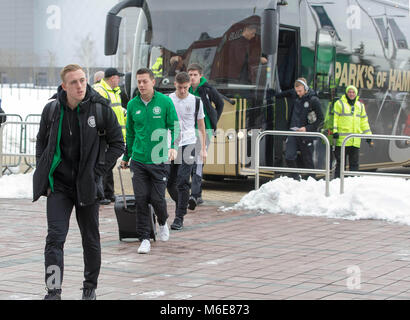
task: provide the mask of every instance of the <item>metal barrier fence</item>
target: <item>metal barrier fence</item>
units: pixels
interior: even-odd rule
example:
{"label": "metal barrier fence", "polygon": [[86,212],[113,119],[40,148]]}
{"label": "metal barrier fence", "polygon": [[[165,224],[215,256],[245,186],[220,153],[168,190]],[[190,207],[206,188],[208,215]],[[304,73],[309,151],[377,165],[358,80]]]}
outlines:
{"label": "metal barrier fence", "polygon": [[[37,134],[39,130],[39,126],[28,126],[24,125],[24,138],[22,142],[24,145],[24,153],[31,154],[35,155],[36,141]],[[30,169],[34,169],[36,164],[35,157],[31,156],[24,156],[24,163],[28,166],[24,173],[28,172]],[[40,123],[41,118],[41,114],[30,114],[25,117],[25,122],[30,123]]]}
{"label": "metal barrier fence", "polygon": [[19,167],[21,163],[21,156],[2,156],[5,154],[16,154],[21,152],[21,139],[22,135],[21,126],[15,126],[5,125],[9,122],[19,122],[23,121],[22,117],[17,114],[1,114],[6,116],[7,118],[5,123],[1,124],[1,133],[0,138],[4,142],[0,146],[0,162],[3,164],[0,167],[0,173],[8,172],[12,173],[11,169]]}
{"label": "metal barrier fence", "polygon": [[[410,136],[405,136],[383,135],[375,135],[353,134],[349,134],[344,140],[341,146],[340,175],[340,194],[344,194],[344,175],[369,176],[380,176],[391,177],[406,178],[410,178],[410,174],[380,173],[382,172],[349,171],[345,170],[345,149],[347,141],[355,137],[359,138],[363,138],[375,140],[405,140],[410,142]],[[409,152],[409,161],[410,159],[410,150]]]}
{"label": "metal barrier fence", "polygon": [[20,166],[23,157],[29,166],[26,172],[35,165],[35,141],[37,133],[39,129],[39,122],[9,121],[10,117],[7,114],[7,121],[0,126],[0,177],[8,170],[12,173],[11,168]]}
{"label": "metal barrier fence", "polygon": [[[255,148],[255,190],[259,189],[259,171],[263,170],[279,172],[304,173],[321,174],[325,174],[326,183],[326,187],[325,194],[327,198],[330,194],[329,188],[330,178],[330,144],[326,136],[321,133],[317,132],[306,132],[284,131],[274,131],[266,131],[260,132],[256,139]],[[297,136],[318,137],[322,139],[325,143],[326,147],[326,154],[325,169],[304,169],[300,168],[278,167],[272,167],[260,166],[260,156],[259,158],[260,143],[261,139],[267,135],[280,136]]]}
{"label": "metal barrier fence", "polygon": [[31,114],[27,115],[24,122],[20,115],[16,114],[1,114],[7,116],[7,122],[0,124],[0,177],[8,171],[11,173],[13,168],[19,168],[21,164],[28,166],[23,173],[27,173],[30,169],[34,169],[36,164],[35,153],[36,143],[36,139],[39,128],[41,118],[41,114]]}

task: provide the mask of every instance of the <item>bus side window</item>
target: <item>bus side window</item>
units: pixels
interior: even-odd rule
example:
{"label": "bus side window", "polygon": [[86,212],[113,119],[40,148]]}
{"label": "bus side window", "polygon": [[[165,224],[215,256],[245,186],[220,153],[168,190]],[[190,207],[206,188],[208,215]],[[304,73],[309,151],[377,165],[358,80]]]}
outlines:
{"label": "bus side window", "polygon": [[335,36],[335,32],[326,29],[318,30],[317,37],[316,45],[315,64],[315,70],[314,89],[318,92],[324,94],[330,95],[331,88],[335,86],[335,67],[336,51]]}

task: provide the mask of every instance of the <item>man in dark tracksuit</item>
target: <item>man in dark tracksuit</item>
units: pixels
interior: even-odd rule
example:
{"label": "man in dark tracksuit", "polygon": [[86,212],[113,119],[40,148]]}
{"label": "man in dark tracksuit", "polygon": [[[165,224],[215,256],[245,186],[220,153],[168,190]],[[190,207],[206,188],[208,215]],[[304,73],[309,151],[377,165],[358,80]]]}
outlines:
{"label": "man in dark tracksuit", "polygon": [[[290,113],[289,129],[298,132],[317,132],[324,119],[319,100],[314,91],[309,88],[304,78],[300,78],[296,80],[294,89],[289,90],[275,95],[276,97],[293,96],[294,98],[294,103]],[[313,138],[301,136],[300,137],[292,136],[288,136],[286,140],[286,147],[285,156],[288,167],[297,168],[297,152],[300,151],[304,168],[310,169],[314,169],[313,156]],[[291,174],[295,179],[299,179],[299,174]],[[313,177],[315,175],[309,175]]]}
{"label": "man in dark tracksuit", "polygon": [[[206,143],[207,149],[209,145],[214,132],[217,128],[217,124],[223,112],[224,104],[222,97],[215,88],[212,87],[203,76],[203,68],[198,64],[191,64],[188,68],[188,73],[191,80],[191,86],[188,92],[201,98],[203,105],[205,115]],[[191,194],[188,207],[190,210],[194,210],[196,206],[202,203],[202,190],[201,186],[202,182],[202,173],[204,164],[201,160],[199,154],[196,158],[196,162],[193,167]],[[201,150],[200,139],[197,140],[197,150]]]}
{"label": "man in dark tracksuit", "polygon": [[[101,178],[123,152],[124,146],[122,132],[115,115],[111,109],[107,100],[103,98],[87,84],[84,71],[77,65],[68,65],[61,71],[62,84],[58,89],[57,100],[47,104],[43,110],[36,145],[36,153],[37,167],[33,179],[33,201],[37,200],[42,196],[47,196],[47,214],[48,232],[45,249],[45,279],[48,291],[44,299],[55,300],[61,299],[61,284],[63,279],[64,261],[64,254],[63,249],[69,227],[69,221],[73,207],[76,207],[76,216],[81,234],[84,253],[84,269],[83,300],[94,300],[101,263],[101,253],[98,216],[99,210],[98,198],[102,196],[101,192],[102,182]],[[96,120],[96,103],[100,104],[104,120],[105,138],[108,147],[105,153],[105,165],[99,155],[100,138],[97,131]]]}

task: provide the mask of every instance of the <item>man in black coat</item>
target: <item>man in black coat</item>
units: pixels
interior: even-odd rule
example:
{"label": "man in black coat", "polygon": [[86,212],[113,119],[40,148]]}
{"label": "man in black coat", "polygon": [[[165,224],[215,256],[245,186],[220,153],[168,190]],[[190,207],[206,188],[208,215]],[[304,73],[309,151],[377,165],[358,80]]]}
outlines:
{"label": "man in black coat", "polygon": [[[64,259],[63,249],[69,227],[69,221],[73,207],[76,207],[76,216],[81,234],[84,253],[84,267],[83,300],[94,300],[101,263],[101,255],[98,214],[99,210],[98,198],[102,196],[101,191],[101,178],[123,152],[124,146],[122,132],[115,115],[108,102],[89,86],[83,69],[77,65],[67,65],[61,72],[62,85],[58,88],[57,99],[47,104],[43,110],[36,145],[36,157],[37,167],[33,177],[33,201],[37,200],[42,196],[47,196],[47,212],[48,232],[45,249],[45,280],[48,292],[44,299],[53,300],[61,300],[61,284],[63,279]],[[100,143],[101,139],[97,131],[97,116],[102,116],[105,130],[106,151],[100,153]],[[100,104],[101,115],[96,113],[96,104]]]}
{"label": "man in black coat", "polygon": [[[294,100],[290,110],[289,124],[288,125],[290,130],[298,132],[317,132],[323,123],[324,119],[319,99],[314,91],[308,87],[306,79],[300,78],[295,81],[294,88],[274,95],[276,98],[288,97],[292,97]],[[288,136],[286,140],[286,146],[285,157],[288,167],[294,168],[298,168],[297,159],[297,152],[300,151],[303,164],[303,168],[312,169],[314,168],[313,157],[313,144],[314,138],[302,136]],[[292,177],[298,180],[300,179],[298,174],[292,174]],[[310,176],[315,177],[312,174]]]}
{"label": "man in black coat", "polygon": [[[203,104],[205,117],[206,139],[206,146],[208,149],[214,131],[217,127],[217,124],[222,114],[224,106],[224,102],[222,97],[216,89],[209,84],[203,75],[203,68],[198,64],[191,64],[188,68],[188,72],[191,81],[191,85],[189,92],[194,95],[200,97]],[[201,147],[200,144],[201,139],[198,139],[196,149],[196,159],[193,167],[191,191],[188,208],[191,210],[195,209],[196,205],[203,203],[202,196],[202,190],[201,186],[202,182],[202,173],[204,164],[201,159],[200,154]]]}

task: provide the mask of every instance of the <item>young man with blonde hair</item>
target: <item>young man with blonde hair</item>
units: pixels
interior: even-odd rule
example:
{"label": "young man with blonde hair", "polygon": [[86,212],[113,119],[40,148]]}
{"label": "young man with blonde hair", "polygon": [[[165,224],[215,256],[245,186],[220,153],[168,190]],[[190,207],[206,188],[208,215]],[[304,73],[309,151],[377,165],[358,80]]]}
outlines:
{"label": "young man with blonde hair", "polygon": [[[37,164],[33,179],[33,201],[37,200],[42,196],[47,196],[47,220],[48,230],[45,249],[45,281],[48,292],[44,300],[60,300],[64,266],[64,246],[69,227],[70,217],[74,206],[76,210],[76,216],[82,239],[84,254],[84,265],[83,300],[95,300],[96,296],[95,292],[101,264],[101,253],[99,227],[99,207],[98,198],[104,196],[101,192],[101,185],[102,177],[123,152],[124,144],[120,126],[113,111],[105,100],[87,84],[85,72],[79,65],[72,64],[65,66],[61,72],[62,85],[58,88],[57,98],[46,105],[43,111],[36,143],[36,160]],[[97,130],[97,107],[101,108],[105,132],[105,140],[108,147],[105,153],[100,152],[100,137]]]}

